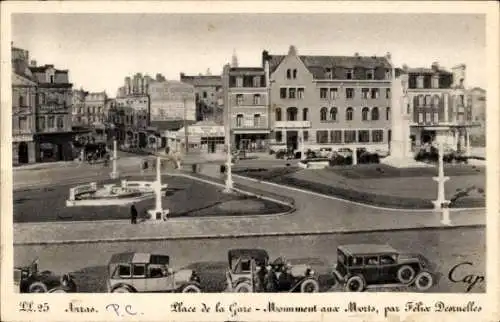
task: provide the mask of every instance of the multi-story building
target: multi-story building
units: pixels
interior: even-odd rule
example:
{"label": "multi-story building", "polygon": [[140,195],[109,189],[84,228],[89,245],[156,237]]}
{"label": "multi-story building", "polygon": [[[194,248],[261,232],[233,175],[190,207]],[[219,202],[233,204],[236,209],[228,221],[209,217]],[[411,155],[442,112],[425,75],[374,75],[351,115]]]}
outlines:
{"label": "multi-story building", "polygon": [[477,87],[468,90],[468,97],[472,112],[472,121],[479,126],[470,129],[471,140],[471,144],[484,146],[485,142],[486,132],[486,92],[484,89]]}
{"label": "multi-story building", "polygon": [[391,65],[386,57],[369,57],[356,54],[352,56],[310,56],[298,55],[295,47],[291,46],[287,55],[271,55],[265,50],[262,55],[262,66],[268,73],[270,88],[270,103],[272,119],[271,149],[286,148],[297,149],[302,141],[304,149],[337,148],[348,146],[354,148],[363,147],[369,150],[388,150],[390,123],[390,109]]}
{"label": "multi-story building", "polygon": [[35,123],[37,83],[32,80],[32,74],[28,66],[29,56],[29,52],[19,48],[11,47],[12,57],[12,149],[13,165],[32,163],[36,161],[34,136],[36,131]]}
{"label": "multi-story building", "polygon": [[85,100],[85,118],[88,126],[92,126],[97,124],[102,125],[105,121],[105,111],[106,103],[108,99],[107,95],[105,91],[101,92],[91,92],[86,95]]}
{"label": "multi-story building", "polygon": [[460,65],[453,67],[451,73],[434,62],[430,68],[409,68],[405,66],[395,72],[400,79],[402,74],[407,80],[406,88],[407,104],[407,111],[410,121],[410,137],[413,151],[426,144],[433,144],[436,139],[437,132],[446,137],[445,142],[450,149],[465,151],[470,145],[470,129],[475,126],[472,116],[472,112],[465,87],[466,75],[466,65]]}
{"label": "multi-story building", "polygon": [[226,64],[223,71],[224,103],[224,108],[227,116],[225,121],[229,123],[231,134],[232,145],[237,149],[252,151],[264,150],[268,148],[270,129],[270,123],[268,97],[269,96],[265,69],[260,67],[232,67]]}
{"label": "multi-story building", "polygon": [[193,85],[195,89],[196,111],[196,121],[213,121],[216,123],[222,123],[223,111],[222,107],[223,103],[222,76],[218,75],[211,75],[208,70],[206,75],[202,75],[190,76],[183,73],[180,74],[180,81],[187,84]]}
{"label": "multi-story building", "polygon": [[86,116],[86,107],[85,103],[86,101],[86,97],[89,92],[84,90],[82,88],[73,91],[72,98],[72,123],[73,127],[84,127],[88,126],[88,120]]}
{"label": "multi-story building", "polygon": [[37,66],[34,64],[29,68],[38,87],[37,98],[35,148],[37,153],[36,160],[41,162],[65,160],[72,160],[74,156],[72,142],[73,138],[72,125],[72,83],[69,82],[68,70],[58,70],[52,65]]}

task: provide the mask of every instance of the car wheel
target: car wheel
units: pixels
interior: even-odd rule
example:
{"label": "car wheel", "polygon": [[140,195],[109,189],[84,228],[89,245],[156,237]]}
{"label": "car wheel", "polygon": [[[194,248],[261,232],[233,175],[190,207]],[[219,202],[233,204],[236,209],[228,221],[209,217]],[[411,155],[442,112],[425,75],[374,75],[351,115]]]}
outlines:
{"label": "car wheel", "polygon": [[113,289],[112,293],[131,293],[131,290],[129,288],[122,286],[123,287],[118,287],[114,289]]}
{"label": "car wheel", "polygon": [[426,271],[422,271],[416,276],[415,280],[415,284],[416,288],[420,291],[425,291],[429,289],[433,286],[434,282],[434,278],[433,278],[432,274]]}
{"label": "car wheel", "polygon": [[183,287],[181,292],[184,293],[201,293],[201,290],[197,285],[193,284],[189,284]]}
{"label": "car wheel", "polygon": [[360,276],[357,275],[350,277],[347,281],[345,286],[346,290],[346,291],[353,292],[361,292],[364,290],[365,286],[365,282],[363,278]]}
{"label": "car wheel", "polygon": [[29,288],[29,293],[44,293],[48,292],[46,285],[40,282],[36,282],[32,284],[31,284]]}
{"label": "car wheel", "polygon": [[301,284],[300,289],[301,293],[312,293],[319,292],[319,284],[316,280],[312,279],[305,279]]}
{"label": "car wheel", "polygon": [[60,288],[52,290],[48,293],[67,293],[64,289]]}
{"label": "car wheel", "polygon": [[239,293],[250,293],[252,292],[252,288],[250,284],[247,282],[241,282],[235,287],[234,292]]}
{"label": "car wheel", "polygon": [[411,266],[407,265],[404,265],[400,267],[397,273],[397,277],[399,282],[405,284],[407,284],[411,282],[415,277],[415,271]]}

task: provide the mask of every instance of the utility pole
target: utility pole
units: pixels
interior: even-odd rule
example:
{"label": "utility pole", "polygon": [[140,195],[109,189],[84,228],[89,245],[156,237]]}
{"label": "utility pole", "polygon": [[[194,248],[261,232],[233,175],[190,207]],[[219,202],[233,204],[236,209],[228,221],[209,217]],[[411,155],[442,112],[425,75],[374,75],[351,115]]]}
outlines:
{"label": "utility pole", "polygon": [[184,115],[184,124],[185,146],[185,150],[186,154],[187,154],[189,150],[188,134],[188,130],[187,113],[186,102],[186,98],[183,99]]}

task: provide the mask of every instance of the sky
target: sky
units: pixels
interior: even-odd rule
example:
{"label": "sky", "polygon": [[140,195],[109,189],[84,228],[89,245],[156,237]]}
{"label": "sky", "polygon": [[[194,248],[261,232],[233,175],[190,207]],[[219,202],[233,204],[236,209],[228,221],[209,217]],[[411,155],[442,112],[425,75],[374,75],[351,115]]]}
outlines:
{"label": "sky", "polygon": [[91,91],[105,91],[113,98],[119,86],[123,84],[125,77],[139,72],[153,76],[161,72],[167,79],[178,80],[181,71],[189,75],[203,73],[210,69],[212,74],[221,74],[224,63],[229,63],[234,51],[241,66],[260,66],[261,50],[268,50],[270,54],[286,54],[290,45],[294,45],[300,55],[353,55],[357,51],[360,55],[381,56],[390,52],[396,65],[406,64],[411,67],[429,67],[435,60],[448,69],[462,63],[467,64],[467,87],[479,86],[485,88],[486,54],[485,16],[480,14],[352,14],[343,13],[309,14],[98,14],[12,14],[12,39],[14,46],[28,50],[32,59],[36,60],[38,65],[53,64],[59,69],[68,69],[70,80],[76,87]]}

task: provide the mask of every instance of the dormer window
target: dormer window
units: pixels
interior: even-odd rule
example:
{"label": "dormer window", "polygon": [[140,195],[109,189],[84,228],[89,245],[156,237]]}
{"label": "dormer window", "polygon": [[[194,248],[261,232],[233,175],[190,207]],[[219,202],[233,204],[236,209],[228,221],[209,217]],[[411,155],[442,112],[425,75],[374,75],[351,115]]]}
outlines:
{"label": "dormer window", "polygon": [[325,75],[325,79],[332,79],[332,69],[330,68],[326,68]]}
{"label": "dormer window", "polygon": [[348,69],[346,73],[346,79],[351,80],[349,79],[353,79],[353,71],[352,69]]}
{"label": "dormer window", "polygon": [[243,87],[243,77],[239,76],[240,77],[236,77],[236,86],[239,87]]}
{"label": "dormer window", "polygon": [[50,83],[54,83],[54,75],[50,75]]}
{"label": "dormer window", "polygon": [[366,79],[369,80],[373,80],[374,78],[374,73],[373,69],[369,69],[371,70],[367,70],[366,73]]}
{"label": "dormer window", "polygon": [[297,77],[297,69],[294,69],[293,72],[293,79],[296,79]]}
{"label": "dormer window", "polygon": [[286,76],[287,79],[291,79],[291,70],[289,69],[287,69]]}

